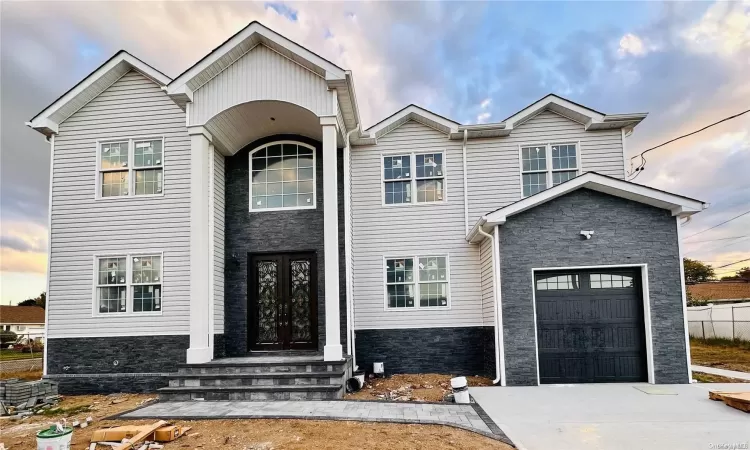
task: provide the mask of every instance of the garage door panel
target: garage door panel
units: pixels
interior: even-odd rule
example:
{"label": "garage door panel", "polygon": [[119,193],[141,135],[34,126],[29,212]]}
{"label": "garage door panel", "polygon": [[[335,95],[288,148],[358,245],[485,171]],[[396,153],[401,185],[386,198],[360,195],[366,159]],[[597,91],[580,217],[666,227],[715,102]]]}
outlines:
{"label": "garage door panel", "polygon": [[645,362],[645,338],[642,307],[637,272],[619,270],[612,273],[576,271],[565,274],[543,273],[536,277],[537,338],[539,357],[540,381],[544,383],[567,383],[641,381],[647,378]]}

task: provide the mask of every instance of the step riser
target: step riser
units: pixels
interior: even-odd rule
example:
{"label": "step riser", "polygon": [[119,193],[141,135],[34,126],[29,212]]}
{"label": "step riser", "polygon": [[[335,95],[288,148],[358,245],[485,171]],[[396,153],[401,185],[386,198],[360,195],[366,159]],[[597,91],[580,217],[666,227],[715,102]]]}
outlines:
{"label": "step riser", "polygon": [[327,385],[342,384],[344,380],[342,376],[336,377],[311,377],[289,378],[244,378],[212,379],[187,378],[173,379],[169,380],[169,387],[220,386],[228,387],[247,386],[277,386],[300,385]]}
{"label": "step riser", "polygon": [[188,393],[160,393],[159,397],[161,401],[187,401],[201,399],[208,401],[230,401],[234,400],[257,401],[292,400],[327,400],[338,399],[343,396],[343,387],[340,391],[318,392],[210,392]]}
{"label": "step riser", "polygon": [[235,365],[229,366],[213,366],[209,367],[201,366],[178,367],[178,374],[182,375],[199,374],[247,374],[270,373],[310,372],[341,372],[345,370],[345,364],[319,365],[292,365],[281,364],[277,365],[257,365],[239,366]]}

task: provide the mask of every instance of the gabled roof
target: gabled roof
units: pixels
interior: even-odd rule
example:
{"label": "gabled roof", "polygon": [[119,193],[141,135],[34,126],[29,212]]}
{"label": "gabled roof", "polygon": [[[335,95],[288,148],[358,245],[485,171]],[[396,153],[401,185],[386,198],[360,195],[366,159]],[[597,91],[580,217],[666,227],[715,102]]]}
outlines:
{"label": "gabled roof", "polygon": [[68,118],[131,70],[135,70],[161,86],[165,86],[172,80],[161,72],[124,50],[120,50],[100,66],[31,119],[26,125],[48,136],[58,132],[58,125]]}
{"label": "gabled roof", "polygon": [[701,211],[708,206],[702,201],[619,179],[592,172],[588,172],[558,185],[496,210],[480,218],[466,237],[467,242],[480,242],[484,237],[477,231],[481,228],[487,231],[495,226],[504,224],[509,217],[525,211],[581,188],[589,189],[646,204],[671,211],[673,216],[686,217]]}
{"label": "gabled roof", "polygon": [[45,311],[43,308],[36,306],[0,306],[0,324],[45,324]]}
{"label": "gabled roof", "polygon": [[460,140],[464,138],[471,139],[508,136],[516,128],[537,115],[545,111],[550,111],[583,124],[586,131],[590,131],[606,129],[633,128],[646,117],[648,113],[616,114],[605,114],[553,94],[549,94],[500,122],[495,123],[462,125],[457,122],[415,105],[409,105],[374,125],[358,136],[353,143],[357,145],[367,145],[376,143],[377,139],[410,120],[419,122],[443,132],[449,135],[449,139]]}
{"label": "gabled roof", "polygon": [[375,143],[376,140],[409,121],[415,121],[429,127],[437,130],[447,135],[458,131],[459,123],[444,117],[419,106],[414,104],[410,104],[365,130],[360,136],[357,143],[361,145]]}

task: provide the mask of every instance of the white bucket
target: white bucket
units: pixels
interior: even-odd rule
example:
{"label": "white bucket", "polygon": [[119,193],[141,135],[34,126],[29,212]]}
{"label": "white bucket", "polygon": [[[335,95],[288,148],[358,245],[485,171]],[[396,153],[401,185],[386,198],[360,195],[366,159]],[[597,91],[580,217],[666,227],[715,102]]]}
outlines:
{"label": "white bucket", "polygon": [[451,379],[451,385],[454,397],[455,403],[462,404],[466,404],[470,403],[469,393],[468,388],[467,381],[465,377],[457,377]]}
{"label": "white bucket", "polygon": [[360,387],[363,387],[365,383],[365,373],[363,372],[354,372],[353,377],[360,381]]}
{"label": "white bucket", "polygon": [[382,362],[374,362],[373,365],[373,373],[377,376],[382,376],[384,373],[384,363]]}
{"label": "white bucket", "polygon": [[37,433],[37,450],[70,450],[70,445],[72,437],[73,429],[72,427],[59,427],[54,425],[47,429],[43,430]]}

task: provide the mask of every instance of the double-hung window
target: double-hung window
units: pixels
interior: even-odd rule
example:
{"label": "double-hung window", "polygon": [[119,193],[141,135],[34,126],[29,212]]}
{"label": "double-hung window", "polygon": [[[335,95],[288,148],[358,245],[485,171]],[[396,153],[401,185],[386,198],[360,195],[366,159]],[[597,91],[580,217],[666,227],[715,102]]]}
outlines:
{"label": "double-hung window", "polygon": [[522,146],[520,150],[521,156],[521,180],[523,197],[533,195],[550,187],[555,186],[576,177],[579,172],[579,159],[577,145],[573,143],[553,144]]}
{"label": "double-hung window", "polygon": [[163,191],[163,153],[164,141],[162,137],[152,139],[125,139],[102,142],[98,143],[98,160],[97,197],[102,198],[147,195],[161,195]]}
{"label": "double-hung window", "polygon": [[442,152],[431,152],[429,153],[415,153],[383,155],[383,164],[384,204],[389,205],[419,203],[443,202],[445,194],[445,171]]}
{"label": "double-hung window", "polygon": [[443,308],[449,308],[449,272],[447,256],[413,256],[415,257],[385,258],[386,309],[414,308],[428,308],[432,307]]}
{"label": "double-hung window", "polygon": [[100,314],[155,312],[161,311],[162,291],[162,255],[125,255],[104,256],[96,257],[95,309]]}

